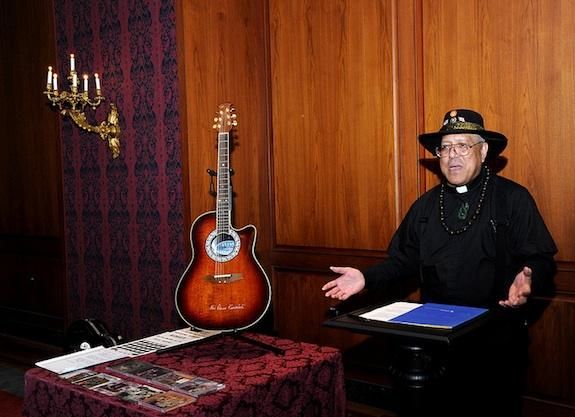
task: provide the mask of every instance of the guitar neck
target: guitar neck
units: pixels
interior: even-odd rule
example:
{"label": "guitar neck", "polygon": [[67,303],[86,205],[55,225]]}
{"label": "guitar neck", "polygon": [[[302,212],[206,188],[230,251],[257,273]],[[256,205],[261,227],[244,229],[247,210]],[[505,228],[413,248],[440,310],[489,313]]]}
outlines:
{"label": "guitar neck", "polygon": [[216,229],[218,233],[224,233],[228,232],[231,226],[231,210],[232,206],[230,173],[229,154],[229,132],[225,132],[223,133],[218,133],[218,164],[217,185],[216,208]]}

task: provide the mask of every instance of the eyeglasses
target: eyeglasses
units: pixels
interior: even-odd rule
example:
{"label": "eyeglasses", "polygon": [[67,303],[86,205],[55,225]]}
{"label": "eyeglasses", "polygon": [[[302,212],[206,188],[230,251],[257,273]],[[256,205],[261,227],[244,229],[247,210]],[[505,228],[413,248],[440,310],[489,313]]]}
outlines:
{"label": "eyeglasses", "polygon": [[456,155],[461,156],[465,156],[469,154],[472,147],[485,142],[484,140],[471,144],[464,143],[446,144],[440,146],[435,148],[435,153],[437,157],[442,158],[449,156],[452,148],[454,150]]}

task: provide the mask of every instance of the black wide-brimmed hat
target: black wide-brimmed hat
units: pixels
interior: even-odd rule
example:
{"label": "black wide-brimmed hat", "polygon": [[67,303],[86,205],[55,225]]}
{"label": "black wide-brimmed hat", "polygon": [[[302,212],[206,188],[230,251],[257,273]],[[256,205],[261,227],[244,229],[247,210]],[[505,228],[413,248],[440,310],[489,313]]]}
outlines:
{"label": "black wide-brimmed hat", "polygon": [[426,133],[419,135],[419,142],[429,151],[434,154],[437,147],[441,145],[441,141],[443,136],[451,134],[463,134],[468,133],[480,135],[489,144],[488,153],[488,157],[495,157],[501,153],[505,148],[507,144],[507,138],[502,134],[497,132],[485,130],[483,118],[479,113],[472,110],[464,109],[456,109],[450,111],[445,114],[443,124],[439,131],[431,133]]}

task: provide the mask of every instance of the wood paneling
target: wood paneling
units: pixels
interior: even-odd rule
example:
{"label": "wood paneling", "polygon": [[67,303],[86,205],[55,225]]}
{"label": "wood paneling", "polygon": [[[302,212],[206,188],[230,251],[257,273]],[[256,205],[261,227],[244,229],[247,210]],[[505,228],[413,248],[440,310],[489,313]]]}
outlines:
{"label": "wood paneling", "polygon": [[275,290],[273,302],[277,311],[281,312],[281,318],[276,319],[276,330],[284,337],[326,345],[336,346],[343,349],[354,346],[365,340],[365,336],[321,327],[323,322],[329,317],[330,307],[335,307],[337,303],[325,297],[318,289],[318,285],[322,285],[327,282],[329,277],[325,274],[302,274],[302,272],[277,269],[273,274],[273,286]]}
{"label": "wood paneling", "polygon": [[27,0],[19,2],[2,2],[0,6],[0,77],[2,84],[0,91],[0,123],[3,127],[0,142],[0,260],[2,267],[0,271],[0,332],[7,334],[59,344],[64,330],[66,314],[66,283],[64,270],[61,155],[59,131],[59,115],[51,108],[42,92],[46,87],[47,65],[56,63],[53,10],[53,2],[49,0],[36,1]]}
{"label": "wood paneling", "polygon": [[395,156],[392,68],[392,38],[389,2],[312,0],[287,1],[271,0],[270,5],[270,33],[273,124],[273,152],[274,236],[277,244],[308,247],[380,249],[390,237],[395,227],[396,201]]}
{"label": "wood paneling", "polygon": [[574,377],[575,365],[575,325],[575,299],[568,297],[562,297],[558,296],[551,300],[538,300],[533,304],[541,310],[541,315],[530,329],[530,357],[532,361],[528,375],[529,379],[526,392],[536,397],[567,400],[575,408],[575,381]]}
{"label": "wood paneling", "polygon": [[216,131],[212,127],[214,115],[220,103],[229,102],[234,104],[238,118],[238,127],[233,131],[234,144],[230,157],[230,166],[234,172],[231,178],[234,194],[234,225],[241,227],[247,224],[254,224],[258,230],[258,249],[268,247],[269,232],[268,219],[269,214],[268,162],[268,99],[267,26],[266,5],[264,0],[187,1],[179,0],[178,50],[181,61],[181,99],[185,123],[182,135],[184,167],[184,174],[188,179],[190,212],[186,224],[188,232],[192,220],[203,212],[215,209],[215,199],[210,193],[210,179],[206,172],[207,168],[217,171]]}
{"label": "wood paneling", "polygon": [[[259,248],[272,270],[275,326],[281,336],[348,348],[361,342],[363,337],[326,329],[320,326],[333,302],[325,299],[319,288],[332,276],[327,268],[335,263],[363,268],[382,259],[391,236],[413,201],[439,181],[426,165],[427,155],[417,143],[417,134],[437,130],[446,111],[455,107],[472,107],[484,114],[487,128],[504,132],[510,140],[504,155],[502,174],[530,188],[559,248],[557,293],[532,326],[531,369],[527,392],[539,407],[551,398],[561,410],[573,406],[574,362],[567,358],[573,349],[570,329],[575,327],[572,306],[575,294],[575,212],[575,177],[569,166],[575,162],[570,147],[574,136],[575,84],[575,4],[567,0],[554,2],[513,0],[504,4],[494,0],[290,0],[180,1],[185,23],[182,30],[187,129],[184,138],[192,218],[213,206],[213,199],[207,195],[208,179],[204,169],[214,166],[215,138],[207,122],[222,96],[238,104],[240,146],[232,155],[235,169],[236,210],[239,221],[263,225],[266,235]],[[245,151],[246,117],[254,145]],[[254,189],[249,201],[244,191],[249,183]],[[228,60],[236,63],[232,74]],[[221,27],[234,28],[222,34]]]}
{"label": "wood paneling", "polygon": [[[546,307],[531,329],[530,366],[526,392],[533,399],[550,401],[561,409],[561,405],[575,406],[575,363],[572,358],[575,322],[573,307],[575,288],[575,244],[572,237],[575,233],[575,174],[568,167],[575,163],[574,153],[565,150],[573,140],[575,119],[560,115],[575,112],[575,74],[572,70],[575,64],[575,5],[570,1],[545,2],[510,1],[502,8],[500,2],[476,0],[470,1],[443,0],[439,1],[422,1],[422,42],[425,131],[436,130],[446,110],[457,107],[468,107],[478,109],[485,116],[486,128],[503,132],[509,138],[509,145],[503,154],[501,174],[524,185],[531,191],[559,249],[557,257],[559,271],[555,280],[558,294],[548,305],[539,299],[535,304]],[[431,174],[427,174],[427,182],[431,185],[436,181]],[[532,401],[538,407],[542,407],[542,402]]]}
{"label": "wood paneling", "polygon": [[423,1],[423,52],[425,131],[437,130],[446,111],[451,108],[464,107],[478,109],[485,118],[486,128],[503,132],[509,138],[509,145],[502,155],[509,161],[500,174],[522,183],[531,191],[559,248],[558,260],[575,261],[575,212],[572,207],[575,202],[575,175],[573,170],[565,168],[575,165],[575,153],[568,150],[575,134],[575,118],[567,116],[575,112],[575,6],[571,0],[545,1],[509,1],[502,7],[499,1],[471,0],[463,2],[457,0]]}
{"label": "wood paneling", "polygon": [[0,171],[0,235],[25,236],[61,236],[62,231],[60,155],[58,116],[50,107],[47,100],[42,94],[46,86],[47,66],[56,62],[52,0],[34,1],[28,0],[21,2],[2,2],[0,8],[0,47],[2,87],[0,91],[0,125],[4,127],[1,134]]}

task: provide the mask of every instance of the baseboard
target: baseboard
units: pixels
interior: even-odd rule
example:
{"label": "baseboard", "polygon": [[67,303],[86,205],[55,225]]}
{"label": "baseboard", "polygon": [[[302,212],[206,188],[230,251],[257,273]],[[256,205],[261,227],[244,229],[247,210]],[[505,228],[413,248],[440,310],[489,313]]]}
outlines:
{"label": "baseboard", "polygon": [[0,333],[0,359],[24,367],[32,367],[36,362],[61,355],[63,352],[62,347],[44,343],[4,333]]}
{"label": "baseboard", "polygon": [[524,395],[523,400],[523,417],[575,417],[575,404],[571,405],[563,403],[560,403],[554,400],[547,400]]}
{"label": "baseboard", "polygon": [[345,381],[346,396],[348,401],[355,404],[360,404],[393,413],[397,410],[397,397],[391,387],[384,385],[376,384],[372,382],[350,378],[346,378]]}
{"label": "baseboard", "polygon": [[395,412],[389,411],[363,404],[352,401],[348,401],[346,409],[346,417],[396,417],[397,415]]}

